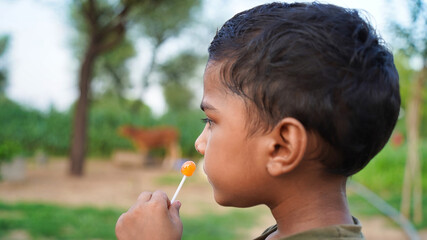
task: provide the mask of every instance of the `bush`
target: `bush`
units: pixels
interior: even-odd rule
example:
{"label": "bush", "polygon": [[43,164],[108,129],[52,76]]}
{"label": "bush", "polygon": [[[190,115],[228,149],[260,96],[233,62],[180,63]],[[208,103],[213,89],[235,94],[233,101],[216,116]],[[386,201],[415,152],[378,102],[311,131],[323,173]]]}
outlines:
{"label": "bush", "polygon": [[31,153],[41,146],[42,142],[41,140],[45,132],[45,123],[43,114],[34,110],[25,108],[7,99],[3,98],[0,101],[0,127],[1,125],[0,134],[0,144],[7,142],[9,146],[11,142],[17,143],[22,151],[22,153]]}
{"label": "bush", "polygon": [[[180,132],[180,143],[184,157],[192,157],[199,156],[194,147],[194,141],[203,129],[203,125],[200,121],[204,114],[199,110],[185,110],[169,112],[159,118],[155,118],[152,113],[150,108],[139,101],[132,101],[108,97],[104,97],[93,102],[89,111],[88,142],[88,154],[98,156],[108,156],[116,149],[133,149],[131,142],[127,139],[119,135],[117,131],[120,126],[125,125],[131,125],[148,127],[162,125],[168,125],[176,127]],[[61,112],[53,108],[49,111],[45,113],[32,109],[24,107],[12,101],[5,99],[0,99],[0,124],[1,128],[0,135],[0,145],[8,141],[7,146],[3,146],[5,154],[19,146],[20,153],[29,154],[33,154],[38,150],[42,150],[48,154],[55,155],[66,155],[69,153],[72,131],[73,110]],[[12,144],[16,147],[8,146]]]}
{"label": "bush", "polygon": [[170,125],[177,127],[180,132],[180,144],[183,156],[190,157],[199,157],[201,154],[197,153],[194,147],[194,142],[199,135],[203,131],[204,124],[199,120],[205,116],[202,111],[198,110],[186,110],[188,111],[173,112],[169,112],[164,115],[159,119],[159,124]]}
{"label": "bush", "polygon": [[0,164],[3,162],[10,162],[12,159],[14,157],[22,152],[22,150],[20,146],[17,142],[11,141],[5,141],[1,143],[0,144]]}

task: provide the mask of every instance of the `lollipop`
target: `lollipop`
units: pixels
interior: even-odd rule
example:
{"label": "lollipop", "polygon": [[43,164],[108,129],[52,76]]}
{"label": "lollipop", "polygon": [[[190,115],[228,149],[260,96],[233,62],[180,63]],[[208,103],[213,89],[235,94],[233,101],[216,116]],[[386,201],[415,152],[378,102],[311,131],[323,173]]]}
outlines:
{"label": "lollipop", "polygon": [[182,187],[183,183],[184,183],[187,176],[190,177],[194,172],[196,168],[196,166],[194,162],[192,161],[187,161],[182,165],[181,169],[181,173],[184,175],[173,197],[171,201],[172,204],[175,200],[179,192]]}

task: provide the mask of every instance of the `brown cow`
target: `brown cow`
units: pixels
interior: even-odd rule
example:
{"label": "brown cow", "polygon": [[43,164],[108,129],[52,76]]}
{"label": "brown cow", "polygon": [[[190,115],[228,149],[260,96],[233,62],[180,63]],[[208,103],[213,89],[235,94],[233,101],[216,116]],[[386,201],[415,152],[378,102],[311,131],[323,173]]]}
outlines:
{"label": "brown cow", "polygon": [[134,145],[139,151],[145,155],[147,155],[150,149],[157,148],[166,148],[166,154],[165,158],[163,162],[163,167],[168,168],[172,168],[175,162],[180,156],[179,137],[179,133],[176,128],[167,126],[151,128],[137,127],[127,125],[119,127],[119,134],[131,140]]}

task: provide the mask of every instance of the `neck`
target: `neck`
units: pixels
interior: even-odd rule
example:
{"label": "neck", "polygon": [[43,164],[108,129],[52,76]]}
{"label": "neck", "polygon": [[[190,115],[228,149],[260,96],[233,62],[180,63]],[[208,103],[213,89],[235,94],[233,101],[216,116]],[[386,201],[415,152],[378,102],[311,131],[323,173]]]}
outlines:
{"label": "neck", "polygon": [[308,182],[294,182],[293,187],[287,188],[287,190],[292,190],[278,201],[269,205],[272,213],[277,223],[278,230],[266,239],[274,239],[291,235],[311,229],[341,224],[354,224],[351,215],[349,211],[345,189],[346,181],[346,177],[334,176],[330,176],[326,181]]}

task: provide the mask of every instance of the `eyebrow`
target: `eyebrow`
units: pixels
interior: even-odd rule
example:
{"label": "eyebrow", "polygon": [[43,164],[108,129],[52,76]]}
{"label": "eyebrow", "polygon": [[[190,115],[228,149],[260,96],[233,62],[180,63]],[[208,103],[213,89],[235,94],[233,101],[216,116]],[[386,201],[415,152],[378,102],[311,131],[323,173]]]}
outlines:
{"label": "eyebrow", "polygon": [[204,101],[202,101],[200,105],[200,109],[203,111],[210,110],[217,110],[214,106]]}

